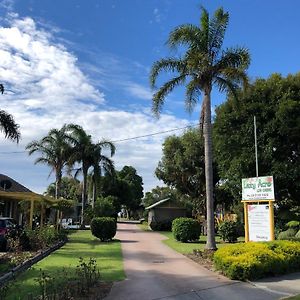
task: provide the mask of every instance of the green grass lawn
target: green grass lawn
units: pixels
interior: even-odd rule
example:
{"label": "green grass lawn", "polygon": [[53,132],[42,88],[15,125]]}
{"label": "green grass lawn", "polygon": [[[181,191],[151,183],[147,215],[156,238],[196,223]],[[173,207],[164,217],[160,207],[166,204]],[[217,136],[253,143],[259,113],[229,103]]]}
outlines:
{"label": "green grass lawn", "polygon": [[[171,248],[180,253],[185,254],[193,253],[194,248],[195,249],[204,250],[206,242],[206,236],[201,236],[199,242],[187,243],[178,242],[174,237],[172,233],[173,232],[159,232],[164,235],[169,239],[162,241]],[[228,243],[224,243],[219,236],[216,236],[217,249],[224,246],[229,244]],[[239,238],[238,241],[243,243],[244,239],[245,238]]]}
{"label": "green grass lawn", "polygon": [[101,279],[105,281],[110,281],[123,280],[125,276],[122,259],[121,246],[119,241],[115,240],[111,242],[104,243],[93,237],[90,231],[77,231],[69,236],[69,241],[64,246],[47,257],[19,276],[16,281],[17,285],[11,288],[7,299],[11,300],[20,299],[26,299],[26,295],[32,292],[35,296],[39,291],[39,286],[35,279],[35,278],[39,277],[40,269],[61,281],[65,279],[61,274],[64,268],[68,270],[69,274],[75,274],[79,260],[79,256],[87,260],[90,258],[95,258],[101,275]]}
{"label": "green grass lawn", "polygon": [[144,221],[143,223],[139,224],[138,223],[138,227],[144,231],[152,231],[149,227],[147,222]]}
{"label": "green grass lawn", "polygon": [[300,300],[300,294],[298,295],[286,298],[283,299],[285,300]]}

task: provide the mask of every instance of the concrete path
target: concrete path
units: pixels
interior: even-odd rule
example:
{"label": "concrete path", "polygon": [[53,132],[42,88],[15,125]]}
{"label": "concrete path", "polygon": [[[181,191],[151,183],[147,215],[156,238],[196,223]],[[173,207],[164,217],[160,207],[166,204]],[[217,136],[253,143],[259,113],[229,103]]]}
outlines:
{"label": "concrete path", "polygon": [[[116,282],[106,300],[152,300],[156,299],[175,300],[205,300],[224,299],[238,300],[242,299],[249,300],[260,300],[279,299],[284,296],[292,294],[285,290],[274,291],[267,287],[265,282],[261,283],[261,287],[248,283],[230,280],[206,269],[182,255],[169,248],[161,242],[165,237],[159,233],[153,232],[145,232],[141,230],[134,224],[118,224],[118,229],[117,238],[121,240],[124,260],[124,266],[127,277],[125,281]],[[299,285],[299,294],[300,292],[300,283]],[[300,273],[298,278],[300,281]]]}

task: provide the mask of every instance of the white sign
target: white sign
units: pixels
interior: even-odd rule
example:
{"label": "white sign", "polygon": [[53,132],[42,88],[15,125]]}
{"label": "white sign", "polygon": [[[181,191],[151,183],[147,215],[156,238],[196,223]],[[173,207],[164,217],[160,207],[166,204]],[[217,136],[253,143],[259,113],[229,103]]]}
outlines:
{"label": "white sign", "polygon": [[274,200],[274,191],[273,176],[267,176],[263,177],[258,177],[242,179],[242,200],[249,200],[247,201],[256,200]]}
{"label": "white sign", "polygon": [[270,226],[270,222],[269,205],[264,204],[262,205],[248,205],[248,214],[249,236],[249,241],[270,241],[271,239]]}

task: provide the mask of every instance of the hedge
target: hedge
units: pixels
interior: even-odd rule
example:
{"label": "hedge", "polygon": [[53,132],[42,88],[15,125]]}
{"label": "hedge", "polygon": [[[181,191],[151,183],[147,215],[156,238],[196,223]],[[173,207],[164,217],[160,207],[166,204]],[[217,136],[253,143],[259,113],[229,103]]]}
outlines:
{"label": "hedge", "polygon": [[222,271],[222,273],[232,279],[243,280],[249,280],[293,272],[300,271],[300,243],[292,241],[273,241],[271,242],[261,242],[259,243],[253,242],[242,244],[238,244],[225,246],[216,251],[213,259],[215,268]]}

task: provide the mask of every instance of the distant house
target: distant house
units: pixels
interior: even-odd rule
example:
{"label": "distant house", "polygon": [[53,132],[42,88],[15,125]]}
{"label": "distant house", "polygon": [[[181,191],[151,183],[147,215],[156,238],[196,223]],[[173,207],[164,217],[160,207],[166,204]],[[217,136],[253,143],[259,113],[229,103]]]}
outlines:
{"label": "distant house", "polygon": [[155,226],[161,227],[158,225],[162,224],[167,226],[168,227],[173,220],[179,217],[186,217],[187,213],[186,207],[185,209],[182,204],[175,201],[169,198],[166,198],[155,203],[150,206],[144,209],[149,211],[148,218],[148,225],[152,228],[157,227]]}
{"label": "distant house", "polygon": [[[9,217],[11,217],[21,223],[22,213],[20,212],[20,208],[18,204],[18,201],[3,199],[1,199],[1,194],[0,197],[0,216]],[[0,191],[2,192],[6,192],[10,193],[19,192],[31,193],[33,192],[21,184],[9,177],[3,174],[0,174]]]}

